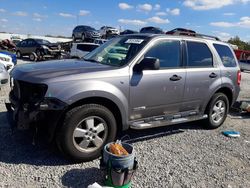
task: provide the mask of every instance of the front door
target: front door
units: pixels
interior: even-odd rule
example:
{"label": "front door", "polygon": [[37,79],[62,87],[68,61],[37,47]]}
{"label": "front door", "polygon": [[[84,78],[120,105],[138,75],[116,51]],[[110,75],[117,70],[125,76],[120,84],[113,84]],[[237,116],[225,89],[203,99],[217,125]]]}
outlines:
{"label": "front door", "polygon": [[181,105],[183,95],[186,73],[185,69],[182,68],[181,41],[175,40],[170,40],[162,39],[155,42],[146,52],[143,56],[142,59],[146,57],[153,57],[159,59],[160,63],[160,70],[145,70],[141,73],[139,73],[132,71],[130,81],[130,120],[134,120],[144,118],[155,116],[171,114],[175,114],[179,112]]}

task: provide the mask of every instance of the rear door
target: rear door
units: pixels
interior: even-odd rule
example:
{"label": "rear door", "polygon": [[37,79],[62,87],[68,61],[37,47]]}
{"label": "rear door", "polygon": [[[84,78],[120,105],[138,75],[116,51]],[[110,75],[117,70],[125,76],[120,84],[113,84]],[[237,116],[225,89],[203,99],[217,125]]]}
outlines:
{"label": "rear door", "polygon": [[27,40],[25,40],[21,41],[18,45],[18,50],[22,53],[20,54],[25,55],[25,50],[27,46]]}
{"label": "rear door", "polygon": [[180,110],[183,95],[186,73],[182,66],[182,58],[181,41],[177,40],[172,40],[162,39],[152,44],[152,45],[144,55],[141,59],[144,57],[152,57],[156,58],[160,60],[160,70],[145,70],[141,73],[133,72],[130,79],[130,119],[133,120],[155,116],[173,114],[178,114]]}
{"label": "rear door", "polygon": [[220,70],[219,66],[216,61],[207,43],[198,41],[194,41],[190,40],[191,41],[186,41],[186,71],[187,71],[185,88],[182,107],[181,110],[184,111],[193,111],[200,112],[207,100],[210,96],[210,92],[214,90],[216,86],[221,85]]}
{"label": "rear door", "polygon": [[27,47],[25,48],[25,52],[28,54],[33,53],[31,52],[35,52],[36,47],[36,43],[35,40],[32,39],[28,40],[27,45]]}

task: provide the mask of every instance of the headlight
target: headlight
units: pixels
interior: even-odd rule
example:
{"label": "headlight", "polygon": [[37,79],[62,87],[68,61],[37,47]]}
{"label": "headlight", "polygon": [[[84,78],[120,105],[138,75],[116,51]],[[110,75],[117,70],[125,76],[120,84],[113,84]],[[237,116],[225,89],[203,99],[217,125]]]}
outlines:
{"label": "headlight", "polygon": [[10,58],[0,57],[0,60],[3,61],[9,62],[10,60]]}
{"label": "headlight", "polygon": [[45,49],[49,49],[47,46],[43,45],[42,44],[42,48]]}
{"label": "headlight", "polygon": [[0,73],[4,72],[4,67],[0,66]]}

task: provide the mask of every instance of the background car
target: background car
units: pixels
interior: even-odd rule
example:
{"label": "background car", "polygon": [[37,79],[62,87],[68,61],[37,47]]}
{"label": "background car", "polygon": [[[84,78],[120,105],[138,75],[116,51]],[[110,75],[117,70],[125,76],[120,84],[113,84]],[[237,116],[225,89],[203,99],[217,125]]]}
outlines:
{"label": "background car", "polygon": [[250,71],[250,60],[240,60],[239,63],[241,71],[246,71],[244,70],[249,71]]}
{"label": "background car", "polygon": [[125,30],[121,32],[120,35],[130,34],[134,34],[138,33],[138,31],[130,30]]}
{"label": "background car", "polygon": [[92,27],[83,25],[78,25],[80,26],[76,26],[73,31],[72,36],[73,41],[77,41],[75,40],[79,39],[84,42],[85,41],[91,41],[91,42],[96,39],[100,38],[101,36],[99,32],[100,31],[98,31]]}
{"label": "background car", "polygon": [[166,33],[166,34],[175,35],[182,35],[195,36],[196,32],[192,30],[183,28],[176,28],[167,32]]}
{"label": "background car", "polygon": [[162,29],[155,27],[150,27],[152,26],[148,27],[141,28],[140,33],[145,33],[160,34],[164,34],[165,33]]}
{"label": "background car", "polygon": [[13,64],[16,65],[17,63],[17,59],[16,54],[6,51],[0,51],[0,54],[4,54],[10,56],[12,59]]}
{"label": "background car", "polygon": [[103,39],[97,39],[93,42],[96,44],[102,45],[103,44],[109,40]]}
{"label": "background car", "polygon": [[100,46],[99,44],[91,43],[73,43],[72,46],[70,53],[70,56],[73,58],[81,58],[85,56],[87,54],[95,49]]}
{"label": "background car", "polygon": [[10,72],[14,67],[14,63],[12,62],[12,58],[9,56],[5,54],[1,53],[0,54],[0,63],[4,65],[8,72]]}
{"label": "background car", "polygon": [[113,27],[105,26],[104,26],[100,28],[100,31],[99,29],[102,38],[106,39],[120,34],[120,31],[117,29]]}
{"label": "background car", "polygon": [[238,59],[241,70],[242,71],[246,70],[249,71],[250,71],[250,52],[249,50],[245,50],[235,49],[234,51],[237,58]]}
{"label": "background car", "polygon": [[9,75],[7,69],[6,71],[6,67],[1,63],[0,64],[0,90],[2,86],[7,84],[8,82]]}
{"label": "background car", "polygon": [[59,58],[61,55],[61,46],[56,43],[50,43],[49,41],[41,39],[36,39],[28,38],[30,39],[26,39],[17,44],[17,50],[16,52],[17,58],[22,58],[20,57],[28,55],[30,60],[33,61],[37,60],[38,59],[49,58],[53,57],[54,58]]}

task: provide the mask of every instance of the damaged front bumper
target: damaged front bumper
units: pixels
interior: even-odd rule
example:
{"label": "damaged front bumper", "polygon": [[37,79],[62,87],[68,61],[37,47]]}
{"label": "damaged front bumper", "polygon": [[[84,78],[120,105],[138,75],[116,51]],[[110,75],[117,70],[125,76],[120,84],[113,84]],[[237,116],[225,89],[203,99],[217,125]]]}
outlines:
{"label": "damaged front bumper", "polygon": [[6,107],[8,111],[8,119],[12,126],[14,126],[18,128],[19,129],[23,130],[31,128],[33,126],[44,126],[49,128],[51,133],[51,135],[54,131],[63,113],[67,107],[67,104],[57,99],[53,98],[44,98],[42,101],[34,103],[23,103],[10,93],[10,98],[9,96],[10,103],[6,103]]}

